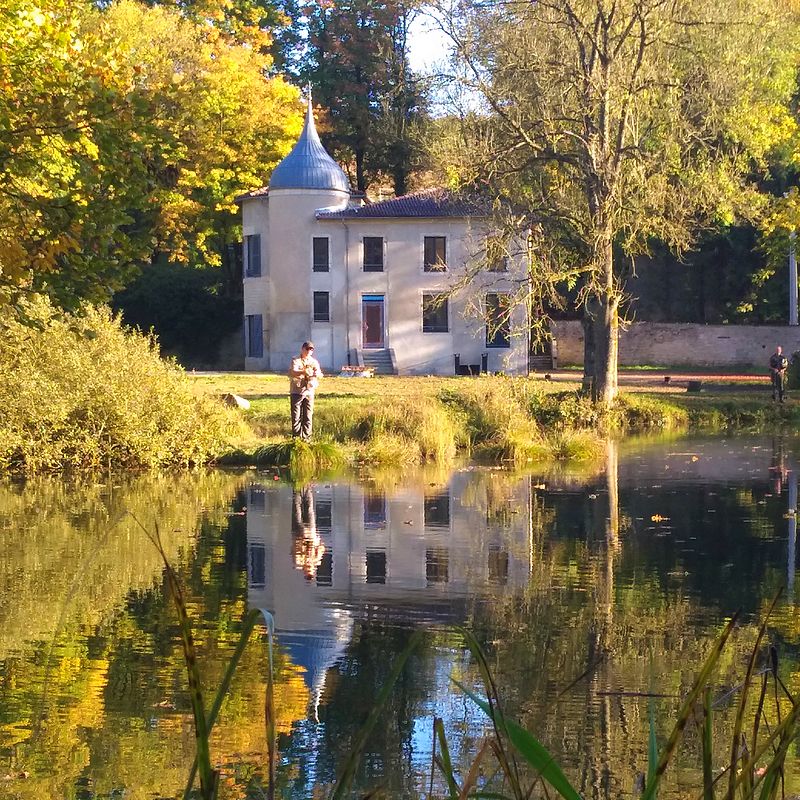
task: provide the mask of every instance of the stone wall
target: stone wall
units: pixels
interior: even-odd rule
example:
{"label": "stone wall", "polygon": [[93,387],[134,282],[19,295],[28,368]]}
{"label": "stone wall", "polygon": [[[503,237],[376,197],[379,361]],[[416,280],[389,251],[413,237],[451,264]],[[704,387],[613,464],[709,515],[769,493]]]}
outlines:
{"label": "stone wall", "polygon": [[[776,345],[780,344],[787,355],[800,350],[800,327],[780,326],[708,325],[698,324],[641,322],[629,324],[625,330],[620,329],[619,360],[620,366],[636,366],[641,365],[716,368],[749,367],[764,371]],[[553,335],[556,340],[559,365],[583,365],[583,329],[580,321],[559,321],[552,324]]]}

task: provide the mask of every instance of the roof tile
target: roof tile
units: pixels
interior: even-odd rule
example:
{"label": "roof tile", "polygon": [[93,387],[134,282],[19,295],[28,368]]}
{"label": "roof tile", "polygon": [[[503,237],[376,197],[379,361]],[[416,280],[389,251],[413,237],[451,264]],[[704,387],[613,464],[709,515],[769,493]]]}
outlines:
{"label": "roof tile", "polygon": [[422,191],[370,204],[333,211],[319,210],[316,215],[318,219],[356,219],[379,218],[432,218],[480,216],[484,214],[477,204],[440,188]]}

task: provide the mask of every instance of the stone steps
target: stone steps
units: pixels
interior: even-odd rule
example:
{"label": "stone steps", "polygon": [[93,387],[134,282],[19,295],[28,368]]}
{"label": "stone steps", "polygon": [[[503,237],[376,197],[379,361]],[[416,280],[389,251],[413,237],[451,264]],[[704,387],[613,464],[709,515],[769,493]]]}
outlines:
{"label": "stone steps", "polygon": [[385,375],[396,374],[389,349],[382,349],[380,350],[361,350],[360,355],[364,366],[373,368],[376,374],[381,374]]}

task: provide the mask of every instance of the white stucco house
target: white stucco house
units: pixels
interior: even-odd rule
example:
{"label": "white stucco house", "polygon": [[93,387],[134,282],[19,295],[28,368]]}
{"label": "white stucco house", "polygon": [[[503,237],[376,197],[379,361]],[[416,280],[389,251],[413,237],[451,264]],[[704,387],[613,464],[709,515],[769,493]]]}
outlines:
{"label": "white stucco house", "polygon": [[273,171],[269,186],[238,198],[243,213],[245,369],[284,372],[304,340],[313,340],[322,368],[335,372],[343,366],[373,365],[379,373],[452,375],[466,369],[519,374],[528,371],[528,326],[524,308],[515,308],[501,326],[490,321],[501,318],[510,293],[527,266],[505,259],[488,268],[452,295],[448,294],[478,262],[486,264],[487,221],[465,202],[441,190],[430,190],[369,204],[352,193],[345,173],[323,148],[316,130],[310,100],[304,128],[294,148]]}

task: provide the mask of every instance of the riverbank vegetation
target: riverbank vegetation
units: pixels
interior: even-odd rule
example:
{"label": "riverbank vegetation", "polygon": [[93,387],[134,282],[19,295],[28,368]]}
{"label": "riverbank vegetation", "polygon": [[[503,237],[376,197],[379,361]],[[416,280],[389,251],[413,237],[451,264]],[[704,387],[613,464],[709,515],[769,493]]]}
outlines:
{"label": "riverbank vegetation", "polygon": [[[608,412],[580,393],[578,381],[486,376],[476,379],[433,377],[379,377],[368,380],[327,377],[317,395],[314,441],[309,445],[288,439],[288,403],[284,377],[276,375],[194,375],[161,358],[153,338],[126,329],[108,309],[88,307],[78,316],[57,310],[44,299],[25,305],[25,320],[8,314],[0,350],[0,363],[5,379],[0,390],[0,471],[12,475],[77,470],[147,469],[212,463],[284,468],[305,473],[337,469],[348,463],[399,468],[419,464],[449,464],[458,456],[516,467],[551,461],[591,461],[602,454],[606,437],[649,432],[713,431],[772,427],[800,422],[800,405],[772,403],[767,386],[716,386],[699,394],[688,394],[683,387],[634,387],[623,393]],[[229,410],[219,399],[228,392],[248,398],[251,408],[244,412]]]}
{"label": "riverbank vegetation", "polygon": [[242,422],[220,403],[196,394],[190,381],[178,366],[161,358],[153,338],[126,329],[106,308],[85,307],[82,317],[64,313],[42,300],[24,305],[25,322],[16,315],[5,315],[0,348],[0,473],[25,474],[71,470],[145,469],[205,464],[221,453],[231,438],[241,434]]}
{"label": "riverbank vegetation", "polygon": [[[362,380],[327,377],[316,397],[314,457],[320,466],[332,466],[338,461],[401,466],[424,463],[448,463],[458,453],[482,461],[518,466],[553,460],[591,460],[601,454],[604,440],[609,436],[656,432],[720,431],[736,429],[756,429],[800,422],[800,406],[773,404],[768,388],[757,385],[741,387],[717,386],[700,394],[687,393],[685,387],[653,388],[634,387],[623,393],[608,413],[579,392],[579,381],[567,382],[488,376],[477,379],[391,376]],[[272,375],[194,375],[196,389],[211,396],[231,391],[247,398],[252,406],[243,416],[249,430],[223,462],[288,467],[301,443],[288,444],[288,402],[284,377]]]}

